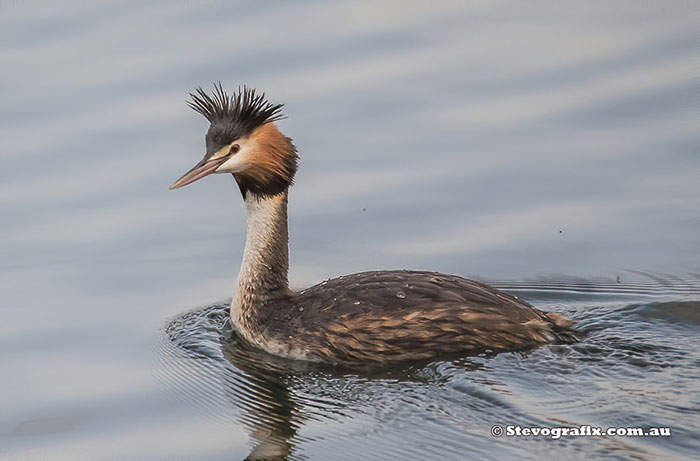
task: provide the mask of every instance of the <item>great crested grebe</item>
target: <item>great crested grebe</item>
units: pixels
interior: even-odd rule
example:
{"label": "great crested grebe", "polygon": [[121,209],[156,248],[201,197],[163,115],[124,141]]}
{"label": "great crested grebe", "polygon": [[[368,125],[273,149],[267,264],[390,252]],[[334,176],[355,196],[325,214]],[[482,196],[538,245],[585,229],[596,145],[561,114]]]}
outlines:
{"label": "great crested grebe", "polygon": [[210,96],[201,87],[191,94],[189,105],[211,122],[206,135],[206,155],[197,165],[172,184],[171,189],[182,187],[212,173],[231,173],[240,188],[247,210],[247,229],[244,253],[230,312],[232,325],[244,339],[268,352],[292,358],[345,365],[433,358],[444,353],[475,353],[524,350],[552,342],[571,342],[577,340],[571,321],[559,314],[540,311],[513,296],[479,282],[441,273],[398,270],[365,272],[339,277],[300,291],[291,291],[288,286],[288,236],[287,209],[288,191],[297,169],[298,155],[292,140],[281,133],[274,122],[282,118],[280,104],[272,104],[254,90],[246,87],[229,96],[219,82]]}

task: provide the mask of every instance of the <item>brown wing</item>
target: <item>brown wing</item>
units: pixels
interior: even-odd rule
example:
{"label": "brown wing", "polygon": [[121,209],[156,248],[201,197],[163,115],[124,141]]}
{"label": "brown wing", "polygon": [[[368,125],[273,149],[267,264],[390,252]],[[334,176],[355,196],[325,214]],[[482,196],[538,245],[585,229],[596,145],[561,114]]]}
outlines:
{"label": "brown wing", "polygon": [[559,316],[542,312],[513,296],[478,282],[455,276],[429,272],[405,271],[375,271],[355,274],[327,281],[298,293],[294,298],[294,304],[304,308],[302,318],[304,334],[313,335],[316,342],[327,345],[318,353],[326,359],[341,362],[401,360],[428,358],[447,352],[524,349],[555,340],[570,340],[573,336],[565,332],[572,323]]}

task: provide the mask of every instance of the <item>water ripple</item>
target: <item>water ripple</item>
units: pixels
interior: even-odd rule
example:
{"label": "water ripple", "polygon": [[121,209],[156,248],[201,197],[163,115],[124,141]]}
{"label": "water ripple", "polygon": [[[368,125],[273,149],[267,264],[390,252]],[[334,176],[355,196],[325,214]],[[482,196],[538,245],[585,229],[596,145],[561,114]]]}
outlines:
{"label": "water ripple", "polygon": [[[655,457],[687,455],[698,446],[691,440],[693,428],[698,429],[697,418],[699,396],[690,370],[698,370],[698,317],[700,301],[662,301],[669,296],[698,296],[697,277],[674,278],[659,276],[650,282],[621,285],[614,281],[553,281],[500,283],[502,287],[519,294],[556,300],[587,335],[578,344],[546,346],[527,353],[509,353],[486,357],[457,357],[430,362],[348,371],[280,359],[250,347],[238,340],[227,321],[228,303],[203,307],[174,318],[165,328],[159,345],[160,364],[158,374],[162,385],[171,387],[174,398],[187,399],[224,424],[241,424],[247,428],[252,444],[250,459],[268,455],[275,459],[327,458],[352,460],[362,455],[371,459],[456,459],[467,450],[475,456],[514,456],[536,459],[553,441],[541,438],[497,440],[497,444],[487,431],[494,424],[519,424],[525,426],[670,426],[682,444],[659,439],[562,439],[557,442],[558,449],[574,459],[599,456],[647,459]],[[571,296],[571,304],[560,303]],[[633,304],[619,299],[634,299]],[[662,300],[646,302],[650,297]]]}

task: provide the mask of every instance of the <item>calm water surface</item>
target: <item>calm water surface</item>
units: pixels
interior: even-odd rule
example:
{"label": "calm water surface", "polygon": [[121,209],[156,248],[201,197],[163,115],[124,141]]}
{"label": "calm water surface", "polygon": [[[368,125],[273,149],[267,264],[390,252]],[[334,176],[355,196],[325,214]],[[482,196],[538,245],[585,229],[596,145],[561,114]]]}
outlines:
{"label": "calm water surface", "polygon": [[[117,3],[0,1],[0,319],[0,459],[231,459],[288,457],[292,459],[535,459],[556,454],[565,459],[688,459],[700,451],[700,189],[698,70],[698,9],[690,2],[563,2],[527,7],[512,2],[123,2]],[[220,80],[229,88],[244,83],[265,90],[273,101],[287,103],[281,129],[296,141],[302,160],[290,204],[291,285],[299,288],[333,276],[369,269],[403,268],[437,270],[492,282],[542,308],[568,314],[587,335],[579,344],[490,357],[447,357],[439,361],[356,371],[299,366],[241,346],[226,321],[226,309],[243,249],[245,216],[237,189],[229,176],[212,177],[175,192],[166,187],[202,156],[205,121],[183,104],[189,90]],[[494,426],[668,426],[673,432],[669,438],[494,438],[489,429]]]}

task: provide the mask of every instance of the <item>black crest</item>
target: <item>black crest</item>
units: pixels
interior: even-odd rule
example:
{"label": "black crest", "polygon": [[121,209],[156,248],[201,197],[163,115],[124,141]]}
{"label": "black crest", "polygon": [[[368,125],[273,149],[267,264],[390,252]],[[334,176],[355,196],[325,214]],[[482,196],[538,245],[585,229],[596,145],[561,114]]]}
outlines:
{"label": "black crest", "polygon": [[258,127],[266,123],[273,122],[285,117],[281,114],[282,104],[272,104],[265,99],[264,93],[257,94],[255,89],[244,86],[239,88],[233,95],[227,95],[220,82],[214,85],[214,89],[210,95],[200,87],[190,94],[192,100],[187,103],[193,109],[206,117],[211,124],[206,137],[207,153],[212,154],[225,145],[249,134]]}

